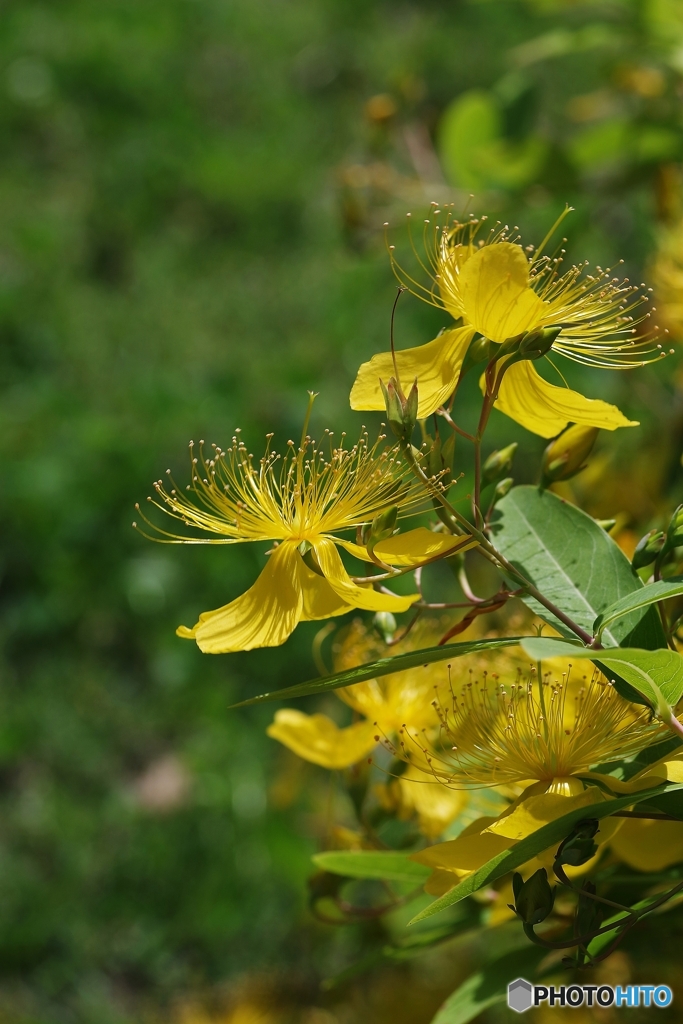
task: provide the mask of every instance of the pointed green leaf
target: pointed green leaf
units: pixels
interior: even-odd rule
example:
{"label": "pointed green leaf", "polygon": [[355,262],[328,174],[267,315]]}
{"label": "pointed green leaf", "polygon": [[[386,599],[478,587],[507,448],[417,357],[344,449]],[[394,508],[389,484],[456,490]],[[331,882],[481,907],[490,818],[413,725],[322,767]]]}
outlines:
{"label": "pointed green leaf", "polygon": [[640,694],[656,714],[666,721],[670,714],[670,709],[677,704],[683,694],[683,657],[676,652],[668,649],[649,651],[625,648],[610,648],[603,650],[591,650],[560,639],[541,637],[527,637],[522,642],[523,649],[532,659],[540,661],[546,658],[565,657],[588,660],[615,672]]}
{"label": "pointed green leaf", "polygon": [[[590,633],[596,618],[621,598],[643,589],[642,582],[623,553],[609,535],[587,514],[550,492],[529,486],[521,486],[512,489],[498,504],[492,530],[494,545],[517,568],[549,599],[583,629]],[[650,649],[666,647],[666,641],[656,609],[650,608],[646,612],[636,611],[618,620],[605,634],[605,643],[611,647],[620,645]],[[524,602],[540,617],[554,626],[563,636],[572,637],[571,631],[532,598],[525,597]]]}
{"label": "pointed green leaf", "polygon": [[491,884],[506,874],[516,869],[539,853],[560,843],[571,831],[578,821],[587,818],[601,819],[615,812],[638,804],[653,797],[683,789],[683,784],[665,784],[656,788],[601,802],[577,809],[545,825],[507,850],[493,858],[431,904],[408,923],[415,924],[461,901],[480,889]]}
{"label": "pointed green leaf", "polygon": [[486,650],[498,649],[519,644],[522,637],[501,637],[433,647],[390,658],[385,658],[339,673],[291,686],[250,698],[231,706],[237,708],[270,701],[289,699],[321,693],[408,669],[440,661],[450,661],[461,656]]}
{"label": "pointed green leaf", "polygon": [[631,614],[661,600],[683,595],[683,576],[678,576],[664,580],[656,581],[645,586],[641,589],[629,594],[612,604],[596,618],[593,628],[595,637],[600,638],[604,630],[618,619]]}
{"label": "pointed green leaf", "polygon": [[329,851],[314,855],[312,859],[316,866],[326,871],[352,878],[412,882],[418,885],[426,880],[430,873],[430,869],[409,859],[409,853],[394,851],[355,850],[353,851]]}

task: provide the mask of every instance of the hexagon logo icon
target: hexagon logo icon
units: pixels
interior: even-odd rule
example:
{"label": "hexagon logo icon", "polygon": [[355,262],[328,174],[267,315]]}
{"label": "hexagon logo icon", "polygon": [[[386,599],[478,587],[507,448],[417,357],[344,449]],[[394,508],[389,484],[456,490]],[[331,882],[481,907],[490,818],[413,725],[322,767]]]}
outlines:
{"label": "hexagon logo icon", "polygon": [[508,985],[507,1001],[509,1008],[519,1013],[526,1012],[533,1004],[533,986],[525,979],[519,978]]}

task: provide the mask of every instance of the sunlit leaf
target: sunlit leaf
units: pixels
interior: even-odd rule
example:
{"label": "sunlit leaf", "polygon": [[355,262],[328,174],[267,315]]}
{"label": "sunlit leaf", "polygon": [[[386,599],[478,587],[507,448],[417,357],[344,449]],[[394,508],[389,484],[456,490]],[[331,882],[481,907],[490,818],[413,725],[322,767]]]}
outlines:
{"label": "sunlit leaf", "polygon": [[519,644],[522,637],[503,637],[478,640],[464,643],[451,644],[428,648],[391,658],[385,658],[341,672],[253,697],[231,706],[235,708],[277,700],[289,699],[321,693],[419,666],[441,661],[449,661],[468,654],[489,650],[499,649]]}
{"label": "sunlit leaf", "polygon": [[312,859],[316,866],[326,871],[356,879],[376,879],[405,882],[413,882],[417,885],[426,880],[430,873],[430,869],[409,859],[410,855],[404,852],[392,851],[355,850],[351,851],[329,851],[314,855]]}
{"label": "sunlit leaf", "polygon": [[593,628],[595,636],[600,639],[604,630],[617,620],[643,609],[656,602],[677,596],[683,595],[683,577],[679,576],[653,582],[615,602],[596,618]]}
{"label": "sunlit leaf", "polygon": [[683,694],[683,657],[676,652],[668,649],[652,651],[624,648],[611,648],[604,650],[591,650],[559,639],[543,637],[527,637],[522,642],[522,647],[531,658],[540,661],[546,658],[568,657],[574,660],[588,660],[615,672],[639,693],[656,713],[667,719],[670,708],[677,704]]}
{"label": "sunlit leaf", "polygon": [[[596,618],[622,597],[643,589],[642,582],[623,553],[609,535],[587,514],[550,492],[529,486],[514,487],[498,504],[492,530],[496,547],[517,568],[551,601],[587,632],[591,634]],[[639,610],[618,620],[605,634],[604,643],[614,647],[626,642],[630,646],[653,650],[667,645],[656,609],[651,609],[644,614]],[[522,598],[529,607],[566,637],[575,636],[567,626],[532,598]]]}

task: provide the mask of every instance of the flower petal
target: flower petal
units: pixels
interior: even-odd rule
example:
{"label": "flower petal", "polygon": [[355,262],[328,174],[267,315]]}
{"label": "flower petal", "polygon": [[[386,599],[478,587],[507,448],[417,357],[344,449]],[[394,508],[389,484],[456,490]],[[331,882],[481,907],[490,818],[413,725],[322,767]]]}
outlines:
{"label": "flower petal", "polygon": [[333,541],[323,536],[312,543],[321,569],[333,590],[350,606],[371,611],[405,612],[419,597],[419,593],[406,596],[390,595],[379,593],[373,589],[371,585],[361,586],[354,583],[349,576]]}
{"label": "flower petal", "polygon": [[[488,827],[487,831],[501,837],[516,841],[521,840],[550,822],[578,808],[595,804],[606,798],[597,787],[591,786],[580,793],[568,796],[555,792],[527,796],[523,794],[510,812],[501,816]],[[601,822],[600,835],[596,837],[596,843],[604,842],[610,836],[605,834],[605,829],[609,829],[610,822]],[[614,822],[618,828],[622,824],[620,819]],[[534,790],[538,787],[533,785],[530,789]]]}
{"label": "flower petal", "polygon": [[202,652],[217,654],[281,645],[290,635],[300,620],[303,608],[300,568],[305,566],[293,542],[284,542],[275,549],[254,585],[241,596],[224,607],[200,614],[198,623],[191,629],[180,626],[176,633],[183,638],[195,639]]}
{"label": "flower petal", "polygon": [[529,286],[529,263],[521,246],[508,242],[500,242],[484,246],[472,255],[459,270],[459,285],[466,319],[474,326],[477,331],[494,342],[502,342],[534,328],[540,324],[547,309],[546,305]]}
{"label": "flower petal", "polygon": [[637,871],[650,872],[657,872],[683,861],[683,821],[663,821],[640,819],[627,819],[618,833],[611,840],[611,849],[626,864]]}
{"label": "flower petal", "polygon": [[279,741],[302,759],[332,770],[345,768],[360,761],[374,748],[376,728],[372,722],[365,720],[340,729],[330,718],[323,714],[308,715],[295,709],[285,708],[277,711],[273,723],[265,730],[270,737]]}
{"label": "flower petal", "polygon": [[[461,537],[430,531],[422,526],[390,538],[375,546],[374,550],[380,559],[390,565],[402,567],[417,565],[446,554],[467,550],[476,545],[476,541],[469,537]],[[363,561],[372,561],[365,547],[343,540],[337,540],[347,551]]]}
{"label": "flower petal", "polygon": [[480,867],[493,857],[506,850],[514,843],[511,839],[490,833],[487,829],[496,819],[485,817],[476,820],[461,833],[456,839],[433,846],[412,855],[411,859],[439,871],[449,871],[461,877]]}
{"label": "flower petal", "polygon": [[554,386],[543,379],[528,359],[514,364],[506,371],[495,406],[499,410],[532,432],[546,438],[557,436],[570,422],[610,430],[622,427],[639,425],[636,421],[628,421],[617,407],[598,399],[589,399],[571,389]]}
{"label": "flower petal", "polygon": [[300,570],[300,579],[302,587],[303,608],[301,615],[301,621],[312,621],[342,615],[352,610],[354,606],[348,604],[330,585],[326,578],[311,570],[302,560]]}
{"label": "flower petal", "polygon": [[[472,327],[466,326],[444,331],[433,341],[418,347],[397,351],[396,358],[401,383],[406,393],[416,378],[418,382],[418,418],[425,418],[435,412],[452,394],[457,383],[465,354],[475,332]],[[370,361],[361,365],[350,395],[351,409],[385,411],[385,403],[379,383],[380,378],[385,382],[396,373],[390,351],[374,355]]]}

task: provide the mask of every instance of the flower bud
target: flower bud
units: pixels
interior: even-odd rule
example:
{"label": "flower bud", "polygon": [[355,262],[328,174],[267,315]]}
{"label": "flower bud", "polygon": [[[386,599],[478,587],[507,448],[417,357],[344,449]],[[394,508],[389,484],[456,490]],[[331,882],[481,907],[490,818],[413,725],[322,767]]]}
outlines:
{"label": "flower bud", "polygon": [[495,489],[492,504],[494,505],[508,494],[514,484],[514,478],[508,477],[498,483]]}
{"label": "flower bud", "polygon": [[522,358],[535,360],[547,354],[561,331],[561,328],[546,328],[529,332],[523,336],[519,346],[518,353]]}
{"label": "flower bud", "polygon": [[585,468],[585,461],[592,449],[599,432],[599,428],[580,425],[574,425],[565,430],[562,434],[548,445],[544,452],[542,464],[542,485],[547,486],[552,482],[569,479]]}
{"label": "flower bud", "polygon": [[418,397],[417,378],[414,382],[407,398],[403,392],[399,383],[395,378],[391,377],[386,385],[380,379],[380,385],[384,396],[388,423],[394,435],[403,440],[410,440],[417,418],[418,404]]}
{"label": "flower bud", "polygon": [[385,643],[389,643],[393,640],[397,627],[396,619],[392,613],[387,611],[381,611],[376,613],[373,619],[373,625]]}
{"label": "flower bud", "polygon": [[683,504],[678,506],[674,512],[667,530],[666,548],[669,549],[683,545]]}
{"label": "flower bud", "polygon": [[563,865],[578,866],[591,859],[597,851],[597,845],[594,841],[594,837],[599,829],[599,823],[597,819],[584,819],[576,824],[572,832],[559,846],[555,858],[555,863],[559,866]]}
{"label": "flower bud", "polygon": [[476,365],[491,358],[493,354],[499,355],[499,346],[495,343],[484,337],[479,337],[472,341],[467,351],[461,368],[460,377],[464,377],[466,373]]}
{"label": "flower bud", "polygon": [[603,909],[599,903],[591,897],[595,895],[597,891],[595,884],[587,879],[583,884],[579,896],[576,914],[576,933],[581,936],[586,935],[600,927],[603,914]]}
{"label": "flower bud", "polygon": [[452,482],[452,474],[455,446],[455,435],[451,433],[443,444],[440,435],[436,437],[426,456],[426,469],[429,477],[438,477],[446,494]]}
{"label": "flower bud", "polygon": [[363,542],[369,550],[382,541],[390,538],[394,533],[396,525],[398,513],[398,505],[392,505],[376,516],[371,523],[364,526],[361,532],[361,537]]}
{"label": "flower bud", "polygon": [[498,451],[494,451],[485,461],[482,469],[482,485],[484,486],[497,481],[506,476],[511,468],[513,459],[518,445],[515,441],[503,449]]}
{"label": "flower bud", "polygon": [[643,536],[637,544],[632,557],[632,565],[635,570],[639,570],[653,563],[663,548],[666,538],[662,531],[653,529]]}
{"label": "flower bud", "polygon": [[541,868],[524,882],[520,873],[515,873],[513,877],[513,890],[515,901],[514,910],[524,923],[531,926],[538,924],[545,920],[552,911],[554,902],[554,891],[549,885],[545,868]]}

